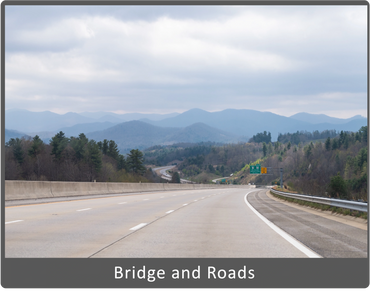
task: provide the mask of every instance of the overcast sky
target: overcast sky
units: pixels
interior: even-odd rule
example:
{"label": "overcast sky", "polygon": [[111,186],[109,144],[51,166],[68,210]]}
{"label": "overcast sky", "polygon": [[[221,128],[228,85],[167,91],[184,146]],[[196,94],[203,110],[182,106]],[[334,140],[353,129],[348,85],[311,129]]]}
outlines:
{"label": "overcast sky", "polygon": [[360,115],[367,116],[367,32],[366,28],[367,10],[364,6],[124,6],[5,6],[5,85],[6,109],[19,108],[35,111],[49,110],[57,113],[95,111],[158,113],[182,112],[194,108],[210,111],[217,111],[230,108],[268,111],[287,116],[300,112],[306,112],[344,118]]}

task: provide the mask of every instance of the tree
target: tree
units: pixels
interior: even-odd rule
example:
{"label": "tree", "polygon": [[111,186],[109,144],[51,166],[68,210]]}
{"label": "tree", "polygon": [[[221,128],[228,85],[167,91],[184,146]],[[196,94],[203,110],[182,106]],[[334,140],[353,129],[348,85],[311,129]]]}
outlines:
{"label": "tree", "polygon": [[339,172],[338,171],[337,175],[330,178],[329,188],[329,192],[330,196],[333,196],[339,198],[343,198],[347,196],[347,186],[345,180],[341,177]]}
{"label": "tree", "polygon": [[263,142],[267,143],[271,142],[271,134],[269,131],[268,135],[266,131],[262,132],[264,133],[258,133],[252,137],[254,138],[251,140],[257,143],[259,143]]}
{"label": "tree", "polygon": [[119,170],[124,169],[124,170],[128,170],[127,167],[127,163],[123,155],[120,154],[118,157],[117,165],[117,169]]}
{"label": "tree", "polygon": [[367,133],[368,127],[366,126],[362,126],[359,130],[358,134],[359,133],[360,140],[364,142],[367,142]]}
{"label": "tree", "polygon": [[325,149],[328,151],[332,150],[331,149],[331,141],[329,136],[325,142]]}
{"label": "tree", "polygon": [[60,160],[61,158],[62,153],[68,144],[69,140],[65,136],[65,134],[61,131],[58,133],[51,139],[50,144],[52,147],[51,155],[55,155],[55,159]]}
{"label": "tree", "polygon": [[263,142],[263,156],[266,157],[267,153],[267,146],[265,142]]}
{"label": "tree", "polygon": [[107,154],[108,150],[108,140],[106,139],[104,139],[102,145],[102,152],[105,156]]}
{"label": "tree", "polygon": [[78,138],[71,138],[70,143],[72,147],[75,152],[75,156],[78,161],[83,159],[84,157],[86,146],[88,142],[88,140],[84,133],[80,133]]}
{"label": "tree", "polygon": [[14,139],[15,138],[11,138],[7,143],[6,145],[9,147],[12,147],[13,155],[16,160],[20,165],[23,163],[24,159],[24,154],[22,148],[22,140],[18,138]]}
{"label": "tree", "polygon": [[31,157],[36,157],[42,152],[44,148],[44,144],[43,142],[37,134],[33,139],[32,144],[29,150],[28,151],[28,155]]}
{"label": "tree", "polygon": [[87,144],[87,148],[85,157],[85,161],[87,162],[89,169],[89,177],[90,181],[92,181],[94,177],[98,176],[97,175],[100,171],[102,167],[102,156],[98,145],[95,140],[89,140]]}
{"label": "tree", "polygon": [[224,178],[225,173],[225,169],[223,165],[222,165],[220,169],[222,175]]}
{"label": "tree", "polygon": [[[112,140],[111,140],[108,142],[108,146],[106,154],[116,160],[118,160],[119,154],[118,147],[116,143]],[[103,145],[104,147],[104,142]]]}
{"label": "tree", "polygon": [[43,142],[37,134],[33,139],[32,144],[28,151],[28,155],[32,158],[33,158],[36,164],[36,169],[38,179],[40,176],[40,154],[44,151],[45,147],[44,143]]}
{"label": "tree", "polygon": [[174,183],[180,183],[181,181],[180,182],[180,177],[178,172],[174,172],[172,176],[172,178],[171,182]]}
{"label": "tree", "polygon": [[127,165],[128,167],[133,173],[142,175],[146,170],[145,166],[143,164],[144,160],[143,157],[143,153],[137,149],[132,149],[128,155],[127,156]]}

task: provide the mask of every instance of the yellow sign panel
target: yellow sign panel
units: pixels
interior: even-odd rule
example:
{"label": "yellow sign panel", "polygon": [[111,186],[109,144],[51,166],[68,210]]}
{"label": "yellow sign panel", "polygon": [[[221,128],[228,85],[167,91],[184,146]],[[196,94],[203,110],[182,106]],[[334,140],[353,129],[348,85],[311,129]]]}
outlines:
{"label": "yellow sign panel", "polygon": [[261,167],[261,174],[267,174],[267,167]]}

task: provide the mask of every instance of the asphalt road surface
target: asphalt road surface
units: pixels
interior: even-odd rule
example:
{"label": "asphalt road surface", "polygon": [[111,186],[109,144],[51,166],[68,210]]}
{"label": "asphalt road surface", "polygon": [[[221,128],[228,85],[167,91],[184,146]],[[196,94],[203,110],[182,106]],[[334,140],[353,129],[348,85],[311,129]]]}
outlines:
{"label": "asphalt road surface", "polygon": [[[310,220],[306,212],[294,211],[289,207],[266,196],[266,190],[228,188],[220,189],[188,190],[145,193],[66,201],[52,203],[11,206],[5,208],[5,257],[92,257],[96,258],[103,257],[170,257],[247,257],[332,257],[334,252],[336,257],[367,257],[366,249],[367,231],[355,228],[324,218],[319,219],[313,213]],[[337,239],[335,252],[326,250],[334,244],[327,241]],[[283,232],[273,224],[259,215],[258,211],[284,230]]]}

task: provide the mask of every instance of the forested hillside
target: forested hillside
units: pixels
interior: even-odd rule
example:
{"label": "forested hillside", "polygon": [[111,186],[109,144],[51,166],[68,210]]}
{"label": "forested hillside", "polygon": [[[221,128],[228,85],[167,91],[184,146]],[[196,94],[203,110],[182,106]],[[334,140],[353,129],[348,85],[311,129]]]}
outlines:
{"label": "forested hillside", "polygon": [[[265,184],[279,183],[280,176],[277,168],[283,168],[284,174],[283,182],[290,188],[300,193],[349,199],[361,199],[367,201],[367,179],[368,149],[367,126],[362,128],[357,132],[345,132],[341,131],[338,136],[333,138],[329,137],[323,141],[310,142],[306,144],[299,143],[295,144],[289,141],[283,140],[284,143],[278,141],[274,143],[263,143],[263,156],[259,160],[259,164],[263,167],[270,167],[271,175],[250,176],[248,164],[241,171],[237,173],[234,182],[242,184],[252,181],[256,183]],[[294,143],[294,135],[288,134],[278,136],[282,139],[291,139]],[[315,136],[310,134],[297,133],[298,137],[303,135],[307,138]]]}
{"label": "forested hillside", "polygon": [[119,154],[117,144],[112,140],[105,139],[102,141],[89,140],[82,132],[78,137],[66,137],[63,132],[59,132],[51,139],[50,144],[45,144],[37,135],[31,139],[23,138],[12,138],[5,144],[5,180],[34,180],[57,181],[95,181],[136,182],[158,182],[161,180],[143,165],[143,155],[141,151],[134,149],[126,156]]}
{"label": "forested hillside", "polygon": [[207,143],[191,144],[186,143],[167,146],[154,146],[144,151],[146,162],[148,164],[160,166],[165,166],[172,162],[177,164],[176,168],[180,173],[181,178],[188,178],[196,182],[209,182],[213,179],[220,177],[228,176],[232,173],[241,169],[248,163],[262,156],[262,144],[250,143],[229,144],[224,145],[208,142]]}

